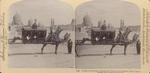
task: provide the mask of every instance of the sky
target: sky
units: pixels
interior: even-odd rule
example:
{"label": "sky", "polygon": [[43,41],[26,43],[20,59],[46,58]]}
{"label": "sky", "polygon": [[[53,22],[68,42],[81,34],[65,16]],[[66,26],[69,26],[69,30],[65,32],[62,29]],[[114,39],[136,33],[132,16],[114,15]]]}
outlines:
{"label": "sky", "polygon": [[105,19],[107,24],[111,24],[112,26],[119,27],[120,25],[120,21],[122,18],[125,22],[125,25],[129,26],[130,25],[140,25],[140,12],[137,6],[131,3],[127,2],[123,0],[93,0],[93,1],[85,3],[81,5],[76,8],[76,12],[77,24],[81,24],[82,22],[82,20],[83,16],[88,15],[89,15],[90,18],[94,26],[97,26],[98,20],[104,21],[103,20]]}
{"label": "sky", "polygon": [[40,24],[48,26],[46,25],[50,25],[51,19],[52,18],[56,19],[55,20],[55,24],[59,24],[57,25],[64,24],[70,24],[72,19],[74,18],[74,13],[72,8],[69,4],[62,2],[58,0],[24,0],[17,2],[10,7],[9,12],[10,16],[9,14],[10,18],[9,16],[9,21],[12,22],[12,16],[16,14],[16,13],[20,15],[22,21],[26,26],[28,19],[33,19],[31,20],[37,19]]}
{"label": "sky", "polygon": [[65,24],[70,24],[72,19],[76,16],[77,24],[81,24],[84,16],[87,15],[90,17],[94,26],[97,26],[98,20],[104,21],[103,20],[105,19],[107,24],[111,24],[113,26],[119,27],[120,23],[120,19],[122,19],[125,21],[125,25],[140,25],[140,12],[137,6],[133,4],[127,2],[123,0],[95,0],[81,4],[75,9],[75,13],[71,5],[68,4],[59,0],[23,0],[21,1],[16,3],[11,6],[9,10],[10,15],[9,20],[11,24],[12,20],[12,16],[17,13],[18,14],[20,15],[22,21],[26,26],[28,19],[37,19],[40,24],[45,25],[50,25],[51,18],[53,18],[55,19],[55,23],[56,25]]}

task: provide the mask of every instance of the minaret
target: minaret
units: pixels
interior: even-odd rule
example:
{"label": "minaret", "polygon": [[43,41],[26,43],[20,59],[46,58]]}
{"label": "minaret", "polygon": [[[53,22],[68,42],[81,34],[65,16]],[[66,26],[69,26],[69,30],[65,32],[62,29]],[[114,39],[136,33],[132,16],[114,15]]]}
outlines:
{"label": "minaret", "polygon": [[72,18],[71,25],[72,30],[75,30],[75,27],[76,21],[77,20],[73,19]]}
{"label": "minaret", "polygon": [[111,29],[111,24],[109,22],[108,27],[108,29]]}
{"label": "minaret", "polygon": [[124,26],[124,20],[121,19],[120,22],[120,30],[123,30]]}
{"label": "minaret", "polygon": [[51,26],[53,27],[55,23],[53,18],[51,18]]}
{"label": "minaret", "polygon": [[51,20],[50,29],[54,29],[53,28],[55,24],[54,19],[52,17]]}
{"label": "minaret", "polygon": [[99,29],[100,28],[102,24],[102,23],[99,19],[98,24]]}

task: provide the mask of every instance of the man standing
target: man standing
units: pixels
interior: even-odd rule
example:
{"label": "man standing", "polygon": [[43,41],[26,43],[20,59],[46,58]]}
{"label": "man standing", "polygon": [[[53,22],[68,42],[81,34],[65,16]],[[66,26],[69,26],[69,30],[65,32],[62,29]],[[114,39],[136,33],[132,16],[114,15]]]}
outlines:
{"label": "man standing", "polygon": [[141,44],[139,39],[136,44],[137,54],[140,55],[140,52]]}
{"label": "man standing", "polygon": [[72,52],[72,47],[73,43],[71,39],[69,39],[67,43],[68,50],[68,54],[71,54]]}

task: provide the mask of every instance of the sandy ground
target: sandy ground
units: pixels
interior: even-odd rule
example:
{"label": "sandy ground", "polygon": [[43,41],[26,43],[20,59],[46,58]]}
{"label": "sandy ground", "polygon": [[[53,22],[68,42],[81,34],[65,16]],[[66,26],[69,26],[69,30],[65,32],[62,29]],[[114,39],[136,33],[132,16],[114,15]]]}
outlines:
{"label": "sandy ground", "polygon": [[27,67],[28,68],[40,68],[38,67],[43,68],[52,68],[50,67],[55,68],[70,68],[74,67],[75,60],[74,56],[74,52],[73,54],[67,54],[67,48],[61,45],[59,47],[57,56],[56,54],[54,54],[55,49],[54,51],[55,46],[53,45],[49,45],[45,47],[44,54],[40,54],[40,49],[42,46],[43,45],[28,44],[24,45],[18,44],[14,44],[16,45],[10,45],[9,56],[8,61],[9,59],[9,67],[25,68]]}
{"label": "sandy ground", "polygon": [[[45,47],[44,54],[40,54],[40,49],[42,45],[42,44],[37,45],[35,44],[11,44],[9,47],[9,59],[8,57],[9,63],[9,67],[20,68],[72,68],[76,66],[76,68],[80,68],[84,69],[91,68],[115,68],[127,68],[132,69],[130,68],[136,69],[140,68],[140,55],[136,55],[136,49],[132,46],[134,45],[130,45],[127,50],[127,55],[123,55],[123,46],[119,46],[115,47],[113,51],[113,55],[109,55],[109,53],[111,46],[101,45],[91,46],[93,45],[80,46],[78,51],[80,55],[80,57],[76,57],[76,59],[73,51],[73,54],[67,54],[67,50],[66,46],[63,46],[67,44],[64,44],[60,45],[58,50],[58,54],[56,56],[54,53],[54,45],[49,45]],[[28,48],[31,47],[33,48]]]}
{"label": "sandy ground", "polygon": [[88,45],[84,46],[86,45],[78,47],[79,49],[78,51],[80,55],[80,57],[76,57],[76,68],[81,68],[83,69],[92,68],[96,69],[94,68],[109,68],[114,69],[118,68],[125,69],[132,69],[130,68],[136,69],[140,68],[140,55],[136,55],[136,50],[134,46],[135,45],[132,45],[128,46],[127,51],[127,55],[123,55],[123,50],[124,52],[123,46],[116,46],[113,51],[113,55],[109,55],[110,50],[111,46],[107,45],[108,46],[104,45],[100,45],[96,46],[98,45],[94,46],[90,45],[86,46]]}

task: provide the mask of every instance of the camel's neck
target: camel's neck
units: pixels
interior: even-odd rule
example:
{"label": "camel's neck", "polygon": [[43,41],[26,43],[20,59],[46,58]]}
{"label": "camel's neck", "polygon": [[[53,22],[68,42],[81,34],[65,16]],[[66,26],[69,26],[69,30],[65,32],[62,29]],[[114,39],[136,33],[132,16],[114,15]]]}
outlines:
{"label": "camel's neck", "polygon": [[67,33],[64,35],[64,39],[63,37],[62,42],[67,42],[69,39],[70,35],[71,34]]}
{"label": "camel's neck", "polygon": [[62,31],[63,30],[56,30],[55,34],[59,35]]}
{"label": "camel's neck", "polygon": [[131,41],[131,43],[137,42],[139,39],[139,35],[135,33]]}
{"label": "camel's neck", "polygon": [[131,32],[132,31],[128,31],[123,34],[123,35],[125,39],[127,39],[129,35]]}

